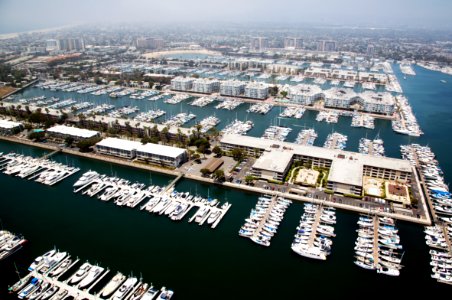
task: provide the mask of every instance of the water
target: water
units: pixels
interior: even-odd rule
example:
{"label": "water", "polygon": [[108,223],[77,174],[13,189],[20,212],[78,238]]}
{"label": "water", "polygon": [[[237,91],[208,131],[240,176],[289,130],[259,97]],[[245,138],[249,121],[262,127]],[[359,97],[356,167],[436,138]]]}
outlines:
{"label": "water", "polygon": [[[176,189],[229,201],[234,205],[215,230],[187,222],[189,215],[180,222],[173,222],[166,217],[153,215],[136,209],[122,208],[81,195],[72,193],[72,185],[80,174],[71,177],[53,187],[47,186],[0,174],[1,197],[0,204],[0,216],[6,229],[25,235],[29,242],[24,248],[0,264],[0,299],[4,299],[7,285],[16,282],[13,261],[23,276],[27,267],[35,257],[55,246],[83,259],[127,274],[142,275],[145,281],[175,289],[175,299],[268,299],[319,296],[323,298],[342,294],[365,295],[378,289],[380,294],[403,293],[408,296],[416,296],[419,290],[440,294],[450,291],[449,287],[430,278],[429,256],[421,226],[398,221],[400,236],[405,252],[401,277],[393,278],[362,269],[353,264],[353,250],[357,226],[357,214],[338,210],[333,250],[326,263],[305,259],[293,253],[290,248],[296,226],[303,211],[302,205],[294,203],[288,210],[270,247],[264,248],[238,236],[238,230],[256,203],[257,195],[186,180],[179,182]],[[452,126],[449,116],[452,111],[452,86],[438,81],[443,78],[452,83],[452,77],[417,68],[417,76],[401,82],[426,135],[417,139],[395,134],[391,131],[389,122],[377,121],[376,130],[350,128],[350,118],[342,118],[338,124],[317,123],[311,119],[309,111],[301,120],[286,121],[301,125],[314,125],[319,134],[317,144],[322,144],[327,134],[334,129],[349,135],[348,149],[356,150],[360,136],[379,134],[384,140],[387,153],[395,158],[400,156],[398,145],[413,142],[429,144],[438,157],[440,164],[449,177],[452,172],[451,159],[448,154],[452,142],[447,138]],[[66,155],[58,154],[53,159],[69,164],[80,166],[82,172],[91,169],[141,182],[163,185],[169,183],[171,177]],[[0,142],[0,152],[12,151],[32,155],[42,155],[44,151],[26,146]],[[266,129],[270,119],[277,113],[275,108],[268,117],[254,115],[258,123],[250,134],[257,136]],[[31,89],[24,93],[41,90]]]}

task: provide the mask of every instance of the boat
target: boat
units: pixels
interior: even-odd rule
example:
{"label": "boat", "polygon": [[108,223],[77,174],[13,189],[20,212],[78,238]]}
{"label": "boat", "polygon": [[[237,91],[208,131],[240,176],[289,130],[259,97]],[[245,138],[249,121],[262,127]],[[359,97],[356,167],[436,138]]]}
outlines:
{"label": "boat", "polygon": [[129,298],[128,300],[136,300],[141,299],[144,294],[145,294],[148,289],[149,285],[146,283],[142,283],[144,284],[140,284],[140,285]]}
{"label": "boat", "polygon": [[172,295],[173,297],[174,292],[172,290],[168,290],[164,287],[162,287],[161,292],[157,298],[156,299],[156,300],[160,300],[171,299]]}
{"label": "boat", "polygon": [[124,299],[127,295],[133,288],[136,283],[137,283],[138,279],[135,277],[131,277],[127,279],[121,286],[113,295],[111,299],[112,300],[120,300]]}
{"label": "boat", "polygon": [[53,249],[45,253],[44,255],[37,257],[29,267],[28,269],[29,271],[33,271],[34,270],[44,262],[44,260],[49,258],[53,256],[56,252],[57,251]]}
{"label": "boat", "polygon": [[104,268],[99,266],[92,266],[90,270],[84,279],[82,280],[78,286],[79,289],[83,289],[89,286],[95,279],[101,275],[104,270]]}
{"label": "boat", "polygon": [[159,290],[155,289],[152,285],[144,294],[140,300],[153,300],[157,294],[158,294]]}
{"label": "boat", "polygon": [[385,266],[380,266],[377,270],[377,272],[383,274],[391,276],[398,276],[400,275],[400,271],[398,269],[390,268],[389,268]]}
{"label": "boat", "polygon": [[106,298],[110,296],[124,281],[126,277],[121,273],[118,272],[112,279],[103,289],[101,295],[101,297]]}
{"label": "boat", "polygon": [[52,270],[49,274],[50,277],[55,277],[61,274],[70,266],[73,261],[70,257],[67,257],[59,266]]}
{"label": "boat", "polygon": [[97,172],[89,170],[89,171],[85,173],[75,182],[73,186],[74,188],[83,186],[89,183],[99,176],[99,175]]}
{"label": "boat", "polygon": [[49,299],[58,292],[59,289],[60,288],[54,285],[55,286],[51,286],[45,293],[44,292],[40,300],[47,300]]}
{"label": "boat", "polygon": [[32,293],[41,285],[42,281],[42,280],[35,278],[33,278],[31,282],[24,288],[19,292],[18,298],[21,299],[25,298],[26,297]]}
{"label": "boat", "polygon": [[27,297],[28,299],[33,300],[37,299],[49,288],[50,284],[48,282],[44,282],[31,294]]}
{"label": "boat", "polygon": [[91,268],[91,265],[88,263],[84,263],[79,269],[71,278],[69,281],[69,284],[75,285],[76,284],[86,277],[88,273]]}
{"label": "boat", "polygon": [[306,247],[295,245],[296,246],[292,246],[292,250],[296,253],[302,256],[315,259],[322,260],[326,260],[326,253],[319,248],[317,247]]}

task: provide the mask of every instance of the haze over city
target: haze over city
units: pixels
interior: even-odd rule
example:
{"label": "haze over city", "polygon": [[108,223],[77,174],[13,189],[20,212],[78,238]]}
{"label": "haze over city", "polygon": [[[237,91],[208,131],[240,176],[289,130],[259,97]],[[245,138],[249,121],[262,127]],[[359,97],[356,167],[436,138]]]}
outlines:
{"label": "haze over city", "polygon": [[0,32],[4,33],[91,22],[101,23],[130,22],[158,23],[189,22],[199,23],[208,22],[233,22],[246,23],[251,22],[266,23],[270,22],[287,23],[384,27],[452,28],[452,21],[449,14],[452,9],[452,2],[445,0],[424,1],[420,0],[405,0],[393,1],[389,0],[375,1],[345,0],[346,1],[327,0],[319,2],[312,1],[288,0],[277,1],[265,0],[239,0],[225,1],[195,0],[191,1],[181,0],[162,1],[146,0],[127,0],[115,1],[103,0],[93,1],[89,0],[71,1],[47,0],[40,1],[28,0],[2,0],[0,4]]}

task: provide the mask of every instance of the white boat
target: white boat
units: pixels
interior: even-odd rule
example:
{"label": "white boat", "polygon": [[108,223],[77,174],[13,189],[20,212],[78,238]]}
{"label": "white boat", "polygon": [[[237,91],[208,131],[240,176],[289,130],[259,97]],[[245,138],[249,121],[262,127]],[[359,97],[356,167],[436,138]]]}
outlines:
{"label": "white boat", "polygon": [[322,260],[326,260],[327,257],[325,252],[320,249],[321,248],[315,247],[306,247],[292,246],[292,250],[298,254],[302,256],[314,259]]}
{"label": "white boat", "polygon": [[28,270],[31,271],[35,270],[35,269],[43,263],[44,263],[45,259],[48,259],[53,256],[56,252],[57,251],[53,249],[45,253],[44,255],[37,257],[29,267]]}
{"label": "white boat", "polygon": [[60,287],[58,287],[54,285],[55,286],[50,287],[45,293],[44,292],[40,300],[47,300],[49,299],[58,292],[59,288]]}
{"label": "white boat", "polygon": [[169,290],[164,287],[162,287],[161,292],[157,298],[155,299],[158,300],[166,300],[171,299],[174,293],[172,290]]}
{"label": "white boat", "polygon": [[110,296],[124,281],[126,277],[121,273],[118,272],[111,280],[103,289],[102,292],[101,297],[106,298]]}
{"label": "white boat", "polygon": [[49,274],[49,276],[54,277],[58,276],[59,275],[63,272],[69,267],[73,260],[69,257],[67,257],[59,266],[52,270]]}
{"label": "white boat", "polygon": [[90,269],[90,270],[86,276],[80,283],[78,286],[79,289],[83,289],[87,287],[97,278],[101,275],[104,270],[104,268],[99,266],[92,266]]}
{"label": "white boat", "polygon": [[153,300],[158,293],[160,291],[151,286],[145,293],[140,300]]}
{"label": "white boat", "polygon": [[73,186],[74,188],[83,186],[89,183],[99,176],[99,175],[97,172],[93,171],[90,170],[82,175],[74,184]]}
{"label": "white boat", "polygon": [[137,283],[138,279],[135,277],[131,277],[127,279],[121,286],[113,295],[111,299],[112,300],[120,300],[124,299],[127,295],[133,288],[136,283]]}
{"label": "white boat", "polygon": [[377,270],[377,272],[383,274],[391,276],[398,276],[400,275],[400,271],[398,269],[390,268],[389,268],[385,266],[380,266]]}
{"label": "white boat", "polygon": [[140,284],[140,285],[133,293],[128,299],[129,300],[137,300],[141,299],[144,294],[145,294],[148,289],[148,286],[150,286],[146,283],[142,283],[144,284]]}
{"label": "white boat", "polygon": [[81,281],[82,279],[86,277],[88,273],[91,268],[91,265],[88,263],[84,263],[72,277],[70,278],[69,283],[70,284],[74,285]]}

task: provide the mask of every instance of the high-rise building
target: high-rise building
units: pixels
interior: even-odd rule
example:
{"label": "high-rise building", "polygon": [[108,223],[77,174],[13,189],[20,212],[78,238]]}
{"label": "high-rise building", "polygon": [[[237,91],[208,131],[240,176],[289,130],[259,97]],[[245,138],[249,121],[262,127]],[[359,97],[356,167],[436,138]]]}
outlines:
{"label": "high-rise building", "polygon": [[77,51],[84,50],[84,43],[83,39],[79,38],[60,38],[62,39],[58,39],[58,50],[65,51]]}
{"label": "high-rise building", "polygon": [[374,56],[375,54],[375,46],[372,44],[368,44],[367,48],[366,53],[368,56]]}
{"label": "high-rise building", "polygon": [[136,41],[136,47],[139,49],[160,49],[164,47],[164,40],[159,38],[156,38],[151,37],[147,38],[138,38]]}
{"label": "high-rise building", "polygon": [[46,41],[46,51],[50,51],[48,52],[59,50],[59,44],[57,40],[53,39],[50,39]]}
{"label": "high-rise building", "polygon": [[284,40],[284,48],[289,49],[298,49],[302,48],[303,44],[303,39],[299,38],[290,37],[286,37]]}
{"label": "high-rise building", "polygon": [[268,38],[264,37],[255,37],[251,38],[250,49],[252,50],[259,51],[266,50],[264,49],[268,48]]}
{"label": "high-rise building", "polygon": [[317,51],[328,52],[332,52],[336,51],[336,42],[331,40],[322,40],[317,42]]}

